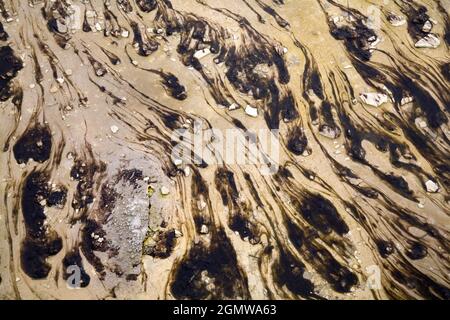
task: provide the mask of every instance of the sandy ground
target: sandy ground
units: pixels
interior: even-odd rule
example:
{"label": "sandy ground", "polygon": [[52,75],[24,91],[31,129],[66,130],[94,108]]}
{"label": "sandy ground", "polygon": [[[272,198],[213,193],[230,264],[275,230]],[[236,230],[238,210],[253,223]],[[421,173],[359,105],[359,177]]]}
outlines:
{"label": "sandy ground", "polygon": [[[8,37],[0,43],[14,52],[1,52],[23,64],[15,75],[2,70],[1,141],[0,262],[0,299],[450,299],[449,231],[449,148],[448,107],[450,102],[449,1],[386,1],[380,6],[364,0],[306,1],[233,0],[187,1],[108,1],[105,7],[102,1],[7,1],[0,2],[7,9],[1,23]],[[279,129],[279,169],[274,175],[261,174],[261,165],[228,163],[203,166],[187,162],[176,163],[169,157],[175,145],[170,135],[179,128],[194,133],[194,121],[203,121],[202,130]],[[441,43],[435,48],[416,48],[415,43],[428,34],[413,29],[424,24],[413,20],[422,4]],[[163,78],[173,74],[188,96],[181,101]],[[386,97],[386,102],[377,107],[364,103],[359,94],[378,93]],[[77,289],[68,285],[69,265],[81,269],[82,283]],[[216,44],[221,49],[196,60],[193,55]],[[391,12],[406,19],[405,25],[395,26],[387,19]],[[245,113],[246,104],[258,109],[256,118]],[[345,37],[346,26],[355,31],[354,38]],[[36,184],[32,174],[42,177]],[[327,125],[333,134],[323,133]]]}

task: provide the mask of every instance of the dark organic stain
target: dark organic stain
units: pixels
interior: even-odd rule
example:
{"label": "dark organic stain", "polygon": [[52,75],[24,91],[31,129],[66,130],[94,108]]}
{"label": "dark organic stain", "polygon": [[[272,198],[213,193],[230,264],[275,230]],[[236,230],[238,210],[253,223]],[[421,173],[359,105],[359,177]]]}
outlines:
{"label": "dark organic stain", "polygon": [[406,253],[408,257],[414,260],[419,260],[425,258],[427,255],[427,248],[422,244],[418,242],[414,242],[407,250]]}
{"label": "dark organic stain", "polygon": [[277,261],[273,266],[273,270],[277,284],[281,287],[285,286],[292,292],[303,297],[317,297],[314,291],[314,287],[313,283],[309,280],[304,278],[303,275],[305,271],[305,267],[303,263],[294,258],[291,254],[281,250],[279,259]]}
{"label": "dark organic stain", "polygon": [[330,201],[319,194],[309,194],[301,203],[296,199],[292,199],[293,204],[297,209],[300,215],[310,224],[318,230],[325,234],[329,234],[333,231],[340,235],[348,233],[349,229],[345,222],[343,221],[335,207]]}
{"label": "dark organic stain", "polygon": [[13,148],[14,155],[18,163],[27,163],[29,159],[33,159],[34,161],[42,163],[49,159],[51,151],[52,145],[52,139],[50,131],[48,126],[37,125],[28,129],[27,129],[16,143]]}
{"label": "dark organic stain", "polygon": [[[55,231],[45,224],[46,216],[44,212],[44,206],[53,193],[49,188],[48,182],[50,177],[45,173],[41,172],[33,172],[26,178],[22,192],[22,210],[24,218],[26,231],[26,236],[21,247],[21,264],[22,268],[27,275],[34,279],[41,279],[46,278],[52,267],[47,263],[46,258],[50,256],[55,255],[62,249],[62,240]],[[66,199],[64,194],[59,204],[63,205],[63,199]],[[59,192],[64,192],[62,188]]]}
{"label": "dark organic stain", "polygon": [[106,276],[105,267],[98,256],[96,256],[95,251],[105,252],[107,249],[107,245],[105,241],[101,243],[96,240],[93,235],[97,235],[100,237],[104,238],[106,234],[98,223],[93,220],[89,219],[85,222],[82,232],[81,250],[83,254],[89,262],[95,269],[99,273],[101,280]]}
{"label": "dark organic stain", "polygon": [[395,248],[394,244],[390,241],[380,240],[379,239],[376,243],[378,251],[383,258],[386,258],[395,252]]}
{"label": "dark organic stain", "polygon": [[[14,52],[10,46],[0,46],[0,59],[2,62],[0,65],[0,101],[5,101],[11,97],[12,93],[11,80],[16,77],[18,71],[22,69],[23,65],[22,61],[14,55]],[[3,27],[0,27],[0,35],[1,37]]]}
{"label": "dark organic stain", "polygon": [[223,230],[219,230],[214,235],[208,248],[203,243],[195,244],[177,268],[175,273],[175,277],[171,285],[171,291],[175,298],[180,299],[245,299],[249,298],[249,294],[246,276],[240,269],[237,263],[236,255],[233,247]]}

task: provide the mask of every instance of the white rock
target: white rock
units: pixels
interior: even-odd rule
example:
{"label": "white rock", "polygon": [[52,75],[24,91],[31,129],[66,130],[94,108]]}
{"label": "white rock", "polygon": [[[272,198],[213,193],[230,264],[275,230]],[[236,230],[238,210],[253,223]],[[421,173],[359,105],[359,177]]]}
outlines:
{"label": "white rock", "polygon": [[121,35],[122,37],[127,38],[128,38],[129,34],[129,31],[127,30],[122,30]]}
{"label": "white rock", "polygon": [[52,85],[50,88],[50,93],[56,93],[58,90],[58,86],[56,85]]}
{"label": "white rock", "polygon": [[206,49],[196,51],[194,54],[194,58],[196,58],[200,60],[201,59],[205,57],[211,53],[210,49],[208,48],[204,48]]}
{"label": "white rock", "polygon": [[424,24],[422,28],[422,31],[427,33],[431,31],[433,27],[433,25],[431,21],[429,20],[427,20]]}
{"label": "white rock", "polygon": [[116,125],[112,125],[110,128],[113,133],[117,133],[119,129]]}
{"label": "white rock", "polygon": [[96,12],[91,10],[87,10],[86,13],[86,18],[94,18],[96,16]]}
{"label": "white rock", "polygon": [[183,171],[184,171],[184,175],[187,177],[190,175],[191,171],[190,167],[188,166],[186,166]]}
{"label": "white rock", "polygon": [[64,78],[60,77],[56,79],[57,82],[61,84],[64,82]]}
{"label": "white rock", "polygon": [[253,107],[249,105],[247,105],[245,109],[245,113],[250,116],[253,117],[257,117],[258,115],[258,109]]}
{"label": "white rock", "polygon": [[163,195],[167,195],[171,192],[170,191],[167,187],[163,186],[160,188],[160,190],[161,194]]}
{"label": "white rock", "polygon": [[228,108],[230,111],[233,110],[237,109],[238,107],[239,109],[239,105],[235,104],[237,103],[232,103]]}
{"label": "white rock", "polygon": [[410,96],[406,96],[402,98],[400,103],[401,105],[402,106],[412,102],[413,100],[414,102],[414,98]]}
{"label": "white rock", "polygon": [[181,231],[177,230],[173,231],[175,232],[175,237],[178,238],[182,237],[183,235]]}
{"label": "white rock", "polygon": [[201,200],[202,201],[198,201],[197,205],[199,210],[203,210],[205,209],[207,205],[205,201]]}
{"label": "white rock", "polygon": [[66,69],[68,70],[65,70],[66,75],[70,76],[71,74],[72,76],[73,72],[71,69]]}
{"label": "white rock", "polygon": [[172,158],[172,161],[175,166],[178,166],[182,164],[183,162],[183,160],[179,158]]}
{"label": "white rock", "polygon": [[415,119],[415,122],[416,126],[423,129],[427,127],[427,125],[426,121],[425,121],[421,118],[419,117]]}
{"label": "white rock", "polygon": [[369,39],[370,45],[371,48],[375,48],[381,41],[382,40],[378,37],[374,37],[376,38],[372,40],[374,41],[370,40]]}
{"label": "white rock", "polygon": [[439,188],[438,184],[431,180],[429,180],[425,183],[427,192],[434,193],[438,192]]}
{"label": "white rock", "polygon": [[436,35],[432,34],[428,34],[428,35],[419,40],[415,43],[415,47],[418,48],[437,48],[440,44],[440,40]]}
{"label": "white rock", "polygon": [[207,234],[209,232],[208,225],[207,227],[204,223],[201,227],[200,233],[203,234]]}
{"label": "white rock", "polygon": [[98,21],[95,25],[95,29],[98,31],[101,31],[102,29],[102,27],[100,23]]}
{"label": "white rock", "polygon": [[361,95],[360,93],[360,98],[365,104],[376,107],[380,106],[384,103],[388,102],[388,97],[386,94],[378,93],[362,93]]}
{"label": "white rock", "polygon": [[32,89],[35,88],[35,84],[31,84],[28,86]]}

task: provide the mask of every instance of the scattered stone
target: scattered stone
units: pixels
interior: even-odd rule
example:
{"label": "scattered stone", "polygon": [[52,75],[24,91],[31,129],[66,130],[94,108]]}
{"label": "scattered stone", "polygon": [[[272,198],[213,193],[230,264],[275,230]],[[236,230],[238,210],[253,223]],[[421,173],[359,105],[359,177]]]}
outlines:
{"label": "scattered stone", "polygon": [[122,29],[121,36],[124,38],[128,38],[129,36],[129,31],[124,29],[123,31]]}
{"label": "scattered stone", "polygon": [[431,180],[428,180],[425,184],[427,192],[434,193],[438,192],[439,188],[438,184]]}
{"label": "scattered stone", "polygon": [[426,33],[428,33],[432,30],[433,26],[432,22],[429,20],[427,20],[424,24],[422,28],[422,31]]}
{"label": "scattered stone", "polygon": [[211,53],[210,49],[208,48],[204,48],[206,49],[196,51],[194,54],[194,58],[199,59],[199,60],[205,57]]}
{"label": "scattered stone", "polygon": [[119,129],[116,125],[112,125],[110,128],[112,133],[114,133],[114,134],[118,132],[119,130]]}
{"label": "scattered stone", "polygon": [[364,93],[360,94],[360,99],[366,104],[371,106],[378,107],[382,105],[384,103],[388,102],[388,97],[386,94],[378,93]]}
{"label": "scattered stone", "polygon": [[432,34],[429,34],[424,37],[416,42],[415,45],[416,48],[437,48],[440,44],[440,40],[436,35]]}
{"label": "scattered stone", "polygon": [[414,101],[414,98],[410,96],[406,96],[402,98],[400,104],[402,106],[403,106]]}
{"label": "scattered stone", "polygon": [[183,171],[184,171],[184,175],[187,177],[190,175],[191,171],[190,167],[188,166],[186,166]]}
{"label": "scattered stone", "polygon": [[94,18],[96,16],[96,12],[91,10],[87,10],[85,14],[86,14],[86,18]]}
{"label": "scattered stone", "polygon": [[321,125],[319,129],[319,134],[323,136],[331,139],[335,139],[340,136],[341,130],[336,126],[333,127],[325,124],[323,125]]}
{"label": "scattered stone", "polygon": [[176,239],[177,238],[179,238],[183,236],[182,232],[178,230],[175,229],[174,231]]}
{"label": "scattered stone", "polygon": [[237,103],[232,103],[228,108],[230,111],[235,110],[239,108],[239,105],[235,104]]}
{"label": "scattered stone", "polygon": [[303,278],[307,280],[311,280],[313,276],[312,273],[305,271],[304,270],[303,277]]}
{"label": "scattered stone", "polygon": [[65,72],[67,76],[71,76],[73,73],[74,72],[70,69],[66,69],[68,70],[65,70]]}
{"label": "scattered stone", "polygon": [[163,186],[160,188],[160,190],[161,194],[163,195],[167,195],[171,192],[170,191],[167,187]]}
{"label": "scattered stone", "polygon": [[245,109],[245,113],[250,116],[253,117],[257,117],[258,115],[258,109],[253,107],[249,105],[247,105]]}
{"label": "scattered stone", "polygon": [[421,118],[419,117],[415,119],[415,123],[417,127],[424,129],[427,127],[427,123]]}
{"label": "scattered stone", "polygon": [[30,89],[31,89],[35,88],[35,84],[31,84],[29,85]]}
{"label": "scattered stone", "polygon": [[199,210],[201,210],[201,211],[205,209],[207,205],[205,201],[201,200],[202,201],[198,201],[197,205]]}
{"label": "scattered stone", "polygon": [[179,158],[172,158],[172,161],[175,166],[180,166],[183,162],[183,160]]}
{"label": "scattered stone", "polygon": [[61,84],[64,83],[64,78],[60,77],[56,79],[57,82]]}
{"label": "scattered stone", "polygon": [[204,223],[201,227],[200,233],[203,234],[208,234],[209,230],[208,225],[207,227]]}

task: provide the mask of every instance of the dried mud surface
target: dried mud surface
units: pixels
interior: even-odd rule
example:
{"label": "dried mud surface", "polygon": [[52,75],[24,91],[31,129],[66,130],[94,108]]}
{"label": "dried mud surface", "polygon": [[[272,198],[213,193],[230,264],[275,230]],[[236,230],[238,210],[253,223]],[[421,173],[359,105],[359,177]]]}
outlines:
{"label": "dried mud surface", "polygon": [[[449,137],[450,81],[450,2],[446,0],[301,0],[60,0],[46,1],[0,0],[0,299],[450,299]],[[274,175],[263,175],[258,165],[174,164],[170,157],[174,144],[170,137],[175,129],[192,130],[196,121],[203,121],[202,129],[237,130],[280,129],[280,168]],[[80,288],[72,289],[66,284],[74,264],[81,272]],[[381,287],[369,286],[374,268],[380,272]],[[247,104],[257,109],[255,118],[244,112]]]}

